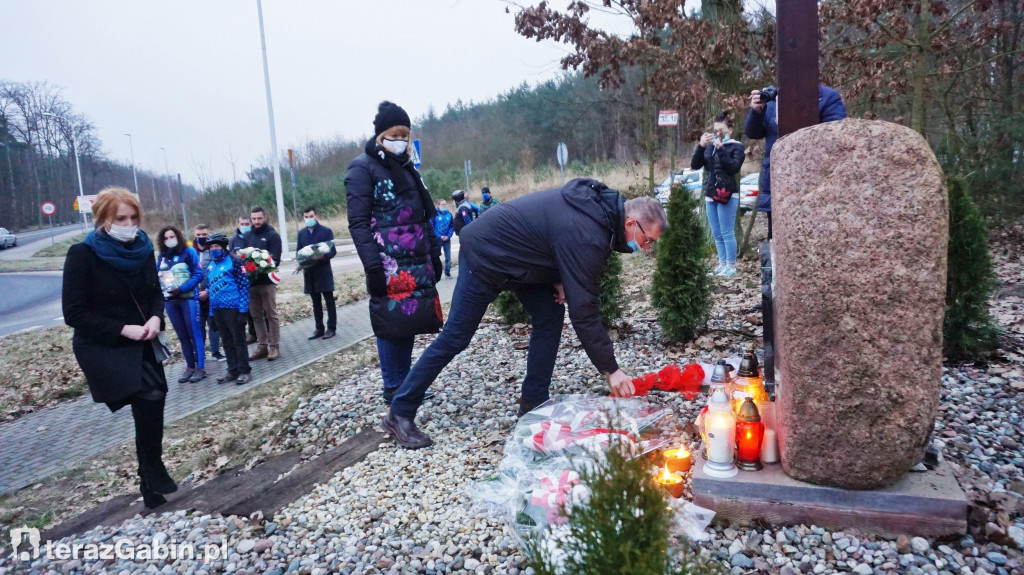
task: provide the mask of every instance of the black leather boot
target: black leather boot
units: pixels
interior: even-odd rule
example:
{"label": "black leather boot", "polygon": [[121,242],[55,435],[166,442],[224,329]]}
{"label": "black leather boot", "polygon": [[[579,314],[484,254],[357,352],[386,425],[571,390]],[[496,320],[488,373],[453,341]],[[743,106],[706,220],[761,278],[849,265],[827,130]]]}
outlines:
{"label": "black leather boot", "polygon": [[166,503],[167,501],[161,494],[157,493],[150,488],[147,483],[146,478],[140,475],[140,491],[143,497],[143,501],[146,508],[153,509]]}
{"label": "black leather boot", "polygon": [[136,430],[136,447],[139,464],[138,472],[147,489],[157,494],[166,494],[176,492],[178,487],[170,476],[162,460],[162,444],[164,399],[154,400],[147,400],[135,398],[131,403]]}

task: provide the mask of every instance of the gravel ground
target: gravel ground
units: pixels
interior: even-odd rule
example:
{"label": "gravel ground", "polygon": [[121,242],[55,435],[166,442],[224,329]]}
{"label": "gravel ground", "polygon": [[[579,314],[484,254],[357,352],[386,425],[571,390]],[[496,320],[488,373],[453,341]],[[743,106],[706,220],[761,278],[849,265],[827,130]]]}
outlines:
{"label": "gravel ground", "polygon": [[[227,558],[205,563],[194,561],[35,562],[30,570],[39,573],[105,572],[256,573],[525,573],[522,554],[500,523],[475,506],[470,496],[475,481],[493,476],[505,440],[514,425],[518,383],[525,370],[526,351],[514,349],[529,333],[523,326],[506,327],[492,321],[483,323],[470,348],[452,363],[431,389],[437,393],[420,411],[421,426],[437,443],[430,449],[406,452],[389,441],[359,464],[351,466],[271,518],[210,517],[180,513],[138,517],[115,528],[99,528],[66,543],[84,543],[128,537],[138,541],[225,543],[231,552]],[[1019,350],[1001,350],[987,363],[948,365],[943,375],[942,404],[935,437],[972,502],[970,535],[943,541],[901,537],[893,540],[850,531],[830,532],[815,526],[741,528],[734,526],[714,527],[711,538],[696,547],[733,573],[852,573],[1005,574],[1024,572],[1024,497],[1024,462],[1020,373],[1024,366]],[[634,376],[663,366],[670,358],[685,362],[737,355],[754,342],[742,334],[760,335],[757,317],[748,310],[757,300],[757,266],[745,261],[737,277],[717,282],[712,331],[686,346],[665,346],[645,300],[632,304],[618,332],[617,357]],[[375,425],[385,408],[379,397],[380,371],[371,367],[352,371],[331,388],[299,404],[280,443],[282,448],[300,448],[311,458],[363,428]],[[601,392],[605,387],[567,324],[552,386],[552,393]],[[652,392],[650,400],[672,406],[682,441],[696,448],[685,426],[696,417],[700,402],[687,402],[678,395]],[[996,258],[1002,284],[1024,283],[1024,264],[1013,252]],[[999,299],[997,321],[1011,333],[1024,317],[1024,305]],[[652,259],[626,258],[626,287],[651,276]],[[10,559],[0,559],[0,575],[13,569]],[[625,288],[630,297],[643,296],[637,288]],[[430,339],[418,339],[416,355]]]}

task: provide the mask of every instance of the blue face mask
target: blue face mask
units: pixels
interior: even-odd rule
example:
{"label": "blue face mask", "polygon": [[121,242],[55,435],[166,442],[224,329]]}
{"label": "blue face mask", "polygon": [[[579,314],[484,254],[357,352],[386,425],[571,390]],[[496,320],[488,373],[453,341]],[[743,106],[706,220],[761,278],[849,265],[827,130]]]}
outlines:
{"label": "blue face mask", "polygon": [[207,238],[205,237],[200,237],[196,236],[194,239],[194,244],[195,244],[200,247],[204,247],[206,243]]}
{"label": "blue face mask", "polygon": [[305,225],[308,227],[314,227],[316,223],[316,219],[314,218],[305,218]]}
{"label": "blue face mask", "polygon": [[484,201],[489,201],[491,196],[490,195],[485,193],[486,194],[482,194],[482,197]]}
{"label": "blue face mask", "polygon": [[631,251],[633,253],[639,252],[641,248],[640,247],[638,243],[635,240],[631,240],[627,242],[627,246]]}
{"label": "blue face mask", "polygon": [[239,230],[242,235],[248,234],[251,230],[251,226],[239,226]]}
{"label": "blue face mask", "polygon": [[225,255],[224,249],[219,248],[211,248],[209,251],[210,255],[214,260],[218,260],[222,259]]}

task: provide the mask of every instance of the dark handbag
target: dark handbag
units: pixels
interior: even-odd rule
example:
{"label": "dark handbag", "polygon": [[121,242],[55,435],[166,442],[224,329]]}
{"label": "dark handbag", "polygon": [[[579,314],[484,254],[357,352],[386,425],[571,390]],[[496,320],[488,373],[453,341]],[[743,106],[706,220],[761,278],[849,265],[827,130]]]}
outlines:
{"label": "dark handbag", "polygon": [[716,203],[726,204],[731,200],[732,192],[728,190],[722,182],[720,175],[716,175],[716,180],[713,193],[709,197]]}

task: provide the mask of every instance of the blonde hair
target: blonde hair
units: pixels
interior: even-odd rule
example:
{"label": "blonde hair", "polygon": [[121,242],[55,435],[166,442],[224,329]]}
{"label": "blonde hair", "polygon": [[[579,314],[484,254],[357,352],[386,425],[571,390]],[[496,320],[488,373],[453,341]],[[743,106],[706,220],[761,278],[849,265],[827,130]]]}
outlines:
{"label": "blonde hair", "polygon": [[406,127],[409,131],[407,138],[411,146],[411,139],[412,141],[411,134],[412,136],[411,128],[404,126],[392,126],[380,134],[375,137],[375,140],[378,145],[382,145],[382,144],[384,138],[384,134],[392,128],[395,127]]}
{"label": "blonde hair", "polygon": [[118,207],[121,203],[125,203],[135,209],[140,225],[142,220],[142,211],[137,196],[127,189],[122,187],[108,187],[99,192],[96,199],[92,205],[92,211],[95,224],[98,228],[116,220]]}

